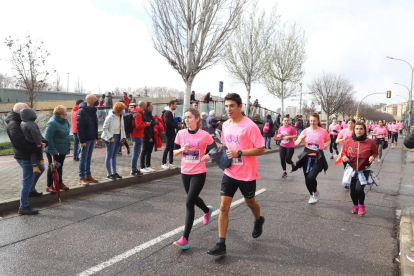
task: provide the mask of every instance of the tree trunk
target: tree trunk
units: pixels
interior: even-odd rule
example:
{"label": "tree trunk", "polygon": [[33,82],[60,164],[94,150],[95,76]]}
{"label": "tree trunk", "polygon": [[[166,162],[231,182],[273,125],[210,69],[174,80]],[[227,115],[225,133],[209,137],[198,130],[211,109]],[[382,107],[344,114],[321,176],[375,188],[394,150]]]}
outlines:
{"label": "tree trunk", "polygon": [[184,95],[183,115],[182,119],[183,117],[184,119],[184,111],[191,107],[190,106],[191,91],[192,85],[194,78],[192,77],[188,79],[187,78],[186,85],[186,89]]}
{"label": "tree trunk", "polygon": [[285,83],[281,82],[282,83],[281,90],[281,101],[282,107],[281,114],[284,115],[285,115],[284,104],[284,84]]}
{"label": "tree trunk", "polygon": [[251,84],[246,84],[247,94],[246,102],[245,113],[246,116],[251,117],[249,116],[250,110],[250,101],[249,97],[250,99],[251,88]]}

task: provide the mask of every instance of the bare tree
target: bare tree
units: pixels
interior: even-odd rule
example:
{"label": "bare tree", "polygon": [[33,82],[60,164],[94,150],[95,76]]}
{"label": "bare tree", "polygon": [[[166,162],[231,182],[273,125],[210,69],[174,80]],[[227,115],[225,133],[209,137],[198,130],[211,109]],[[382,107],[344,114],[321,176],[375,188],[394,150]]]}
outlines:
{"label": "bare tree", "polygon": [[80,77],[78,77],[75,83],[75,86],[74,91],[77,93],[84,93],[86,92],[86,88],[84,87],[83,83],[80,79]]}
{"label": "bare tree", "polygon": [[0,74],[0,88],[11,88],[13,83],[13,79],[11,77],[7,76],[7,73],[6,75]]}
{"label": "bare tree", "polygon": [[355,116],[357,108],[357,104],[351,94],[351,98],[348,101],[348,102],[341,106],[339,110],[338,109],[338,113],[342,115],[342,116],[345,121],[345,118],[352,118]]}
{"label": "bare tree", "polygon": [[34,101],[37,95],[37,92],[45,88],[47,77],[48,79],[50,73],[46,68],[46,60],[50,53],[46,50],[43,49],[43,41],[39,43],[33,41],[29,35],[23,43],[18,40],[14,40],[10,36],[4,40],[7,47],[9,47],[11,54],[10,64],[15,74],[14,77],[16,80],[28,92],[24,92],[28,95],[28,104],[32,109],[34,106]]}
{"label": "bare tree", "polygon": [[303,103],[302,112],[304,114],[300,114],[303,116],[304,123],[305,122],[309,119],[311,113],[312,113],[316,112],[316,108],[314,102],[311,102],[310,106],[306,101]]}
{"label": "bare tree", "polygon": [[57,72],[56,77],[56,79],[54,83],[53,84],[53,90],[58,91],[63,91],[64,89],[62,85],[61,86],[61,81],[60,76]]}
{"label": "bare tree", "polygon": [[252,83],[257,82],[262,78],[263,73],[268,57],[266,53],[271,46],[271,40],[273,36],[280,17],[276,13],[276,5],[267,19],[266,14],[266,10],[258,12],[257,1],[255,1],[248,15],[242,19],[238,27],[234,33],[231,39],[227,44],[224,51],[223,64],[226,68],[229,75],[233,78],[244,83],[247,91],[246,108],[245,112],[248,114],[249,108],[249,102]]}
{"label": "bare tree", "polygon": [[340,75],[328,74],[323,74],[322,76],[314,80],[308,87],[314,94],[313,96],[317,103],[321,105],[322,110],[327,114],[327,122],[331,115],[338,113],[342,106],[346,105],[352,99],[353,89],[353,85],[346,79]]}
{"label": "bare tree", "polygon": [[306,50],[305,52],[306,42],[304,32],[297,29],[296,24],[285,24],[277,33],[270,49],[267,54],[269,56],[265,71],[262,80],[268,91],[268,93],[281,100],[282,108],[282,113],[284,113],[284,100],[292,96],[295,92],[300,81],[304,74],[303,65],[306,59]]}
{"label": "bare tree", "polygon": [[154,31],[153,40],[154,47],[169,63],[181,76],[186,85],[184,101],[184,111],[190,106],[190,97],[192,84],[197,74],[202,70],[208,69],[219,61],[220,55],[229,38],[239,23],[244,8],[249,0],[153,0],[149,2]]}

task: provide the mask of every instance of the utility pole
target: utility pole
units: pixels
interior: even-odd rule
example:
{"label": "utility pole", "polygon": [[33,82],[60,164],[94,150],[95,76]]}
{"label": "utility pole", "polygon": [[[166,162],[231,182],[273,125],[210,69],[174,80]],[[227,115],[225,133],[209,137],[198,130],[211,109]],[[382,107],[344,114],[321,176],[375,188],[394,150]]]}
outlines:
{"label": "utility pole", "polygon": [[68,76],[67,81],[67,92],[69,92],[69,74],[71,73],[67,73]]}

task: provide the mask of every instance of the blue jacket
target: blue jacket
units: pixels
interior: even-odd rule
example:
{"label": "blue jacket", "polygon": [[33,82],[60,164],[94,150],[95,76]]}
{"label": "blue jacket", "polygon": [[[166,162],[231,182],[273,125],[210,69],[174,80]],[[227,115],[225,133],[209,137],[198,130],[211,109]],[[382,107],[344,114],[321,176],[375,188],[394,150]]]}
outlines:
{"label": "blue jacket", "polygon": [[97,110],[95,107],[91,107],[87,106],[86,102],[84,102],[79,105],[79,109],[76,120],[77,126],[78,136],[81,144],[91,140],[98,140],[98,125]]}
{"label": "blue jacket", "polygon": [[45,136],[49,143],[47,147],[45,147],[44,152],[46,152],[53,156],[58,154],[61,155],[65,155],[69,154],[70,150],[70,138],[69,134],[70,132],[70,127],[68,121],[64,119],[54,116],[52,116],[46,125]]}

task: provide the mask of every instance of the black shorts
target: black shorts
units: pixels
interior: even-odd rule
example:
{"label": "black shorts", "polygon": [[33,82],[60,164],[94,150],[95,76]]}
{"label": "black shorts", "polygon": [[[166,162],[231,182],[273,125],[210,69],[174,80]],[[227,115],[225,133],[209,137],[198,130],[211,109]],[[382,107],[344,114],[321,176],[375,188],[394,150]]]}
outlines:
{"label": "black shorts", "polygon": [[232,178],[224,174],[223,177],[221,185],[221,196],[228,196],[233,198],[238,188],[239,188],[243,196],[248,199],[252,198],[255,196],[256,188],[256,180],[250,181],[243,181]]}

